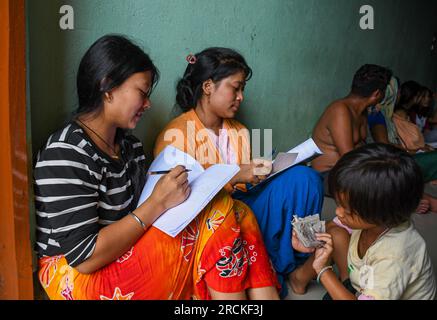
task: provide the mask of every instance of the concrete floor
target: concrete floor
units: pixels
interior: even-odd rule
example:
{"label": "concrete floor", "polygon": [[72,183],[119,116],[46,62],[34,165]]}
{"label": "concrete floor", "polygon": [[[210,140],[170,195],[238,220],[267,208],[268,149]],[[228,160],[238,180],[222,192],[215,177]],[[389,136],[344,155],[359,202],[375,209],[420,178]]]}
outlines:
{"label": "concrete floor", "polygon": [[[413,221],[417,229],[427,243],[427,248],[434,267],[434,274],[437,275],[437,213],[430,213],[426,214],[413,214]],[[326,291],[323,286],[316,283],[314,280],[308,287],[307,293],[304,295],[298,295],[293,293],[290,287],[288,287],[289,294],[284,300],[321,300]],[[335,217],[335,201],[331,198],[325,197],[321,215],[322,220],[329,221]],[[433,193],[436,188],[428,186],[427,190]]]}

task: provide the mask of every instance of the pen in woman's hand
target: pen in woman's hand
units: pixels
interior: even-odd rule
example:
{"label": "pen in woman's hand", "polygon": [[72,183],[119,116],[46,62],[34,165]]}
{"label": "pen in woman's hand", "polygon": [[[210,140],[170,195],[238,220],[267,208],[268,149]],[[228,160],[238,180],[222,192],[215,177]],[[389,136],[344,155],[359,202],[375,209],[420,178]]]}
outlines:
{"label": "pen in woman's hand", "polygon": [[[160,171],[154,171],[148,172],[148,175],[153,175],[166,174],[170,173],[171,170],[164,170]],[[186,169],[182,172],[189,172],[192,170],[190,169]]]}
{"label": "pen in woman's hand", "polygon": [[275,155],[277,150],[276,149],[275,147],[272,151],[271,157],[273,158]]}

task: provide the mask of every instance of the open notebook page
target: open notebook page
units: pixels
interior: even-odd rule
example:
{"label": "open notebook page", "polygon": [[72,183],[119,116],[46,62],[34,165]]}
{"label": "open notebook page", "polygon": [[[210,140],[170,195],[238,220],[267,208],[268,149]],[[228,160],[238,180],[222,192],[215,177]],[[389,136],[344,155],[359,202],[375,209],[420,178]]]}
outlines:
{"label": "open notebook page", "polygon": [[[188,174],[188,179],[189,183],[191,182],[199,175],[204,171],[203,167],[201,166],[199,162],[189,155],[172,146],[169,145],[156,157],[149,168],[148,172],[154,171],[169,170],[173,168],[178,165],[184,165],[187,169],[191,170]],[[147,179],[141,195],[138,202],[138,206],[142,204],[151,194],[155,185],[162,175],[147,175],[146,178]]]}
{"label": "open notebook page", "polygon": [[[267,182],[272,178],[279,173],[312,157],[317,155],[322,154],[322,152],[315,143],[311,137],[309,139],[300,144],[292,149],[285,153],[279,153],[277,157],[272,162],[272,171],[270,175],[264,180],[258,184],[261,185]],[[249,189],[251,189],[256,186],[249,186]]]}
{"label": "open notebook page", "polygon": [[287,153],[297,153],[298,155],[296,159],[295,160],[294,164],[297,164],[310,158],[316,155],[319,155],[323,153],[317,146],[312,138],[309,138],[309,139],[288,151]]}
{"label": "open notebook page", "polygon": [[[173,237],[177,235],[182,229],[192,221],[195,217],[240,169],[238,165],[214,165],[206,170],[193,158],[189,155],[172,146],[167,146],[150,165],[149,172],[153,171],[168,170],[178,165],[182,165],[191,170],[188,174],[188,181],[192,191],[186,201],[176,207],[169,209],[158,218],[153,225]],[[163,175],[147,175],[147,179],[138,203],[139,207],[151,194],[155,185]]]}
{"label": "open notebook page", "polygon": [[289,154],[291,153],[279,153],[276,158],[272,161],[272,170],[271,172],[266,179],[260,182],[259,184],[255,185],[248,185],[249,190],[255,187],[256,186],[261,185],[267,182],[272,178],[281,172],[293,166],[297,157],[297,153]]}
{"label": "open notebook page", "polygon": [[153,225],[157,228],[173,237],[185,228],[229,181],[240,169],[238,165],[213,165],[207,169],[190,183],[191,192],[187,200],[176,207],[170,209],[158,218]]}

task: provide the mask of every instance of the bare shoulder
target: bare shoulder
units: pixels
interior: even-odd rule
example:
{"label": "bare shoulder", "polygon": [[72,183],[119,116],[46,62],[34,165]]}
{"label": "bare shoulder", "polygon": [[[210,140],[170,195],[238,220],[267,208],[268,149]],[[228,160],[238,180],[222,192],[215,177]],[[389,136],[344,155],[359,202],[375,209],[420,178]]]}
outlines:
{"label": "bare shoulder", "polygon": [[331,103],[327,108],[327,111],[328,109],[330,113],[334,113],[337,115],[346,115],[351,116],[351,114],[349,108],[348,108],[346,103],[341,99],[342,100],[337,100]]}
{"label": "bare shoulder", "polygon": [[343,100],[337,100],[333,102],[326,108],[324,116],[329,123],[336,123],[340,122],[349,121],[352,119],[352,115],[349,109],[346,104]]}

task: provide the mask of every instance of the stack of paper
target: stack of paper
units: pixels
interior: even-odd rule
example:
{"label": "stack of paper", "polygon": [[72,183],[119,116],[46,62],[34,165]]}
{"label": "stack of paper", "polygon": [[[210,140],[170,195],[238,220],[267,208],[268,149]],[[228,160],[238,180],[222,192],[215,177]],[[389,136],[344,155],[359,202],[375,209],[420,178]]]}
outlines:
{"label": "stack of paper", "polygon": [[[188,174],[188,179],[191,192],[187,199],[176,207],[169,209],[156,220],[153,225],[170,236],[174,237],[188,225],[206,206],[223,187],[237,174],[240,169],[238,165],[233,165],[217,164],[212,166],[205,170],[194,158],[187,154],[172,146],[167,146],[158,156],[150,166],[149,171],[154,171],[169,170],[178,165],[182,165],[191,170]],[[152,193],[154,187],[162,175],[147,175],[147,180],[139,200],[138,206],[142,204]]]}

